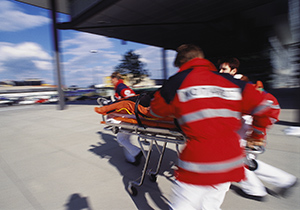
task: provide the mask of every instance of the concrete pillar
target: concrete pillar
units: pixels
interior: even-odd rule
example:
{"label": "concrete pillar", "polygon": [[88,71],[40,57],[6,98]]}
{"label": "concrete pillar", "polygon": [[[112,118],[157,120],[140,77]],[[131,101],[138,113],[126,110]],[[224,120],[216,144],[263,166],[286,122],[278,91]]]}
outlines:
{"label": "concrete pillar", "polygon": [[56,77],[57,89],[59,97],[59,104],[58,108],[59,110],[63,110],[65,107],[65,103],[64,92],[62,88],[62,82],[60,64],[60,60],[59,41],[57,25],[56,16],[56,0],[49,0],[50,5],[52,17],[52,24],[54,47],[55,58],[56,70]]}

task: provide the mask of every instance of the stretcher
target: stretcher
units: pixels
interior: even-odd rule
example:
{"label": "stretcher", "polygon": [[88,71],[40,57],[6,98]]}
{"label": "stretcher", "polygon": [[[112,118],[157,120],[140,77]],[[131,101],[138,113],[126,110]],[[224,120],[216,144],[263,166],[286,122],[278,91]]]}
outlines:
{"label": "stretcher", "polygon": [[[137,136],[137,139],[144,157],[145,157],[145,162],[143,168],[142,173],[140,177],[133,181],[129,181],[127,190],[132,196],[136,196],[138,192],[136,188],[142,186],[146,175],[150,176],[149,177],[150,181],[155,182],[161,166],[167,144],[170,143],[176,144],[176,149],[179,153],[179,145],[185,144],[186,140],[185,136],[176,126],[173,122],[161,122],[161,127],[153,127],[155,124],[152,119],[146,118],[139,116],[137,107],[139,106],[139,101],[137,101],[135,107],[135,114],[128,114],[112,112],[102,116],[103,121],[101,123],[106,125],[104,129],[109,130],[116,134],[119,132],[125,133]],[[151,155],[154,144],[159,154],[158,162],[155,170],[149,169],[148,168]],[[147,151],[143,144],[145,141],[150,143]],[[162,142],[162,147],[160,148],[159,142]]]}

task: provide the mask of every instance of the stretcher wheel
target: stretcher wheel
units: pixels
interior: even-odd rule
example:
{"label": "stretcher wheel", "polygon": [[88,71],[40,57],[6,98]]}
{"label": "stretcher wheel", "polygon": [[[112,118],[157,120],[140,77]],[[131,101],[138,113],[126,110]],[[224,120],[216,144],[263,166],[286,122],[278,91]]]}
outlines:
{"label": "stretcher wheel", "polygon": [[258,164],[256,160],[254,159],[250,160],[252,161],[252,164],[249,165],[249,169],[250,171],[254,171],[258,168]]}
{"label": "stretcher wheel", "polygon": [[153,174],[150,174],[149,176],[149,180],[152,182],[156,182],[157,178],[157,176]]}
{"label": "stretcher wheel", "polygon": [[137,189],[135,187],[131,185],[129,185],[128,188],[129,193],[133,196],[136,196],[138,193]]}
{"label": "stretcher wheel", "polygon": [[119,127],[112,127],[112,131],[115,135],[116,134],[119,132]]}

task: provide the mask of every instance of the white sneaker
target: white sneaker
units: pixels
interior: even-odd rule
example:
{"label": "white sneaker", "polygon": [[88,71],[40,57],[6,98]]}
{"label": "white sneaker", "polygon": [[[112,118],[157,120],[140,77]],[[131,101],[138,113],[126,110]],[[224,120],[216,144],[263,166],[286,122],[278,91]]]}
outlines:
{"label": "white sneaker", "polygon": [[102,106],[104,106],[109,104],[113,101],[107,99],[103,97],[99,97],[97,100],[97,103]]}

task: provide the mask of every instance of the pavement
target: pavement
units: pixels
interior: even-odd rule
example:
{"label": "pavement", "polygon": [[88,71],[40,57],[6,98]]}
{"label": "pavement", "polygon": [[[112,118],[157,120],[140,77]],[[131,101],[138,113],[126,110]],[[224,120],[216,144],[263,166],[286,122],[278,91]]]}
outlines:
{"label": "pavement", "polygon": [[[168,202],[170,198],[171,184],[174,179],[171,165],[176,161],[175,145],[169,143],[165,155],[162,166],[156,182],[152,182],[146,177],[144,184],[138,188],[138,194],[134,197],[127,192],[128,181],[137,179],[141,174],[144,160],[140,166],[134,166],[125,162],[122,149],[117,143],[115,135],[110,131],[104,130],[104,125],[100,125],[101,116],[93,111],[95,105],[72,104],[67,106],[65,110],[58,110],[57,105],[31,105],[0,107],[0,210],[80,210],[84,209],[99,210],[168,209]],[[269,132],[267,150],[264,154],[260,155],[259,159],[296,176],[300,178],[300,137],[285,135],[284,130],[297,121],[296,109],[283,109],[280,116],[280,122],[274,125]],[[268,195],[266,202],[259,202],[241,197],[232,189],[228,192],[222,205],[222,210],[300,210],[300,188],[298,184],[287,198]],[[155,148],[148,168],[154,168],[156,164],[157,153]],[[270,190],[277,190],[272,185],[265,183]]]}

